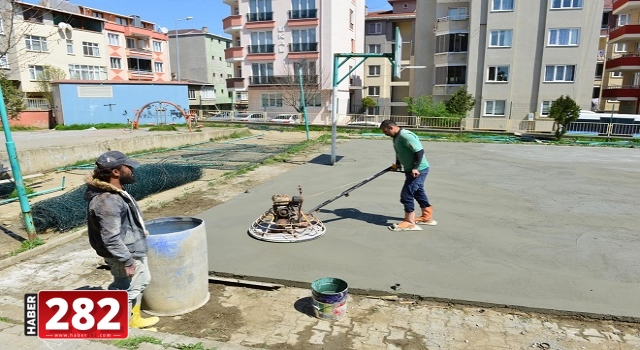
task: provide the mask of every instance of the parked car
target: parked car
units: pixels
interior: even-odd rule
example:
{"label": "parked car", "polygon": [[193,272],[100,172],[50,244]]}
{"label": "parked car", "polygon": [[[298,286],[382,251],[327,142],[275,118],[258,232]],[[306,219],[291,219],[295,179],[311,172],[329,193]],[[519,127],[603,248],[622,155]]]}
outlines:
{"label": "parked car", "polygon": [[297,114],[280,114],[275,117],[270,119],[269,122],[275,123],[294,124],[298,123],[299,119]]}
{"label": "parked car", "polygon": [[350,126],[360,126],[364,127],[367,126],[379,128],[381,124],[380,122],[370,121],[353,121],[355,122],[350,122],[345,125]]}
{"label": "parked car", "polygon": [[225,112],[207,112],[208,116],[204,117],[204,121],[230,121],[232,112],[228,111],[223,111]]}
{"label": "parked car", "polygon": [[242,122],[262,122],[266,121],[266,120],[265,116],[261,113],[238,113],[234,119],[234,120]]}

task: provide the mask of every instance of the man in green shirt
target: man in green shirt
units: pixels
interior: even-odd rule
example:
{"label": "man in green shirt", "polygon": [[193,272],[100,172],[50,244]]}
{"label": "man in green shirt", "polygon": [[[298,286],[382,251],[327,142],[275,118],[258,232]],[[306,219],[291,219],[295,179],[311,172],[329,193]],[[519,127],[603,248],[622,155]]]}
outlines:
{"label": "man in green shirt", "polygon": [[[405,180],[401,191],[400,202],[403,204],[405,213],[403,221],[389,227],[390,230],[399,231],[422,230],[417,224],[432,225],[438,224],[433,218],[433,208],[429,202],[428,198],[424,189],[424,185],[429,169],[429,164],[425,156],[423,147],[418,137],[413,132],[400,128],[393,120],[386,120],[381,123],[380,128],[384,134],[393,138],[393,143],[396,156],[396,162],[391,166],[395,170],[405,172]],[[421,216],[416,218],[414,213],[415,209],[414,200],[417,201],[421,209]]]}

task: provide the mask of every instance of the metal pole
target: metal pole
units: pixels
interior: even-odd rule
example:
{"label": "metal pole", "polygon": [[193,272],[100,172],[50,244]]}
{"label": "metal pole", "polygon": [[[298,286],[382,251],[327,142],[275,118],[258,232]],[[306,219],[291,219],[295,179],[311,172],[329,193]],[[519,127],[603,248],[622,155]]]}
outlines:
{"label": "metal pole", "polygon": [[303,114],[304,121],[305,123],[306,139],[310,141],[309,131],[308,118],[306,108],[305,94],[304,91],[302,77],[303,79],[302,72],[302,63],[298,64],[298,73],[299,83],[300,87],[301,101],[300,101]]}
{"label": "metal pole", "polygon": [[25,227],[29,240],[33,240],[36,238],[36,234],[29,202],[21,172],[16,149],[12,137],[2,89],[0,87],[0,113],[4,132],[6,140],[6,146],[13,175],[23,217]]}
{"label": "metal pole", "polygon": [[337,110],[337,105],[338,97],[337,99],[338,85],[338,69],[339,59],[338,54],[334,54],[333,71],[333,80],[332,103],[331,119],[332,125],[332,132],[331,155],[331,165],[334,165],[336,162],[336,154],[337,132],[337,120],[336,116]]}

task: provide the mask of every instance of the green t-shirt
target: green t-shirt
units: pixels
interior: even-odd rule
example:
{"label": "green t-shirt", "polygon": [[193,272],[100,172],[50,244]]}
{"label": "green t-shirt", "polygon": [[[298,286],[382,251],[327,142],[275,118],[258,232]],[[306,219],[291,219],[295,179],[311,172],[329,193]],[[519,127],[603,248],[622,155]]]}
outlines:
{"label": "green t-shirt", "polygon": [[[413,169],[414,159],[414,153],[424,149],[418,137],[412,131],[401,129],[399,133],[394,137],[393,142],[396,155],[405,171],[410,171]],[[429,163],[424,155],[417,170],[420,171],[429,167]]]}

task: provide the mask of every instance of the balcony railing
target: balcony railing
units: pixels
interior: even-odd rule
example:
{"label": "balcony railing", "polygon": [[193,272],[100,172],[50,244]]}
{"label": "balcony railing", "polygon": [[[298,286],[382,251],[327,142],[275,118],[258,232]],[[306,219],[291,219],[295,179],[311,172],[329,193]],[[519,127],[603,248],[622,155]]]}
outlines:
{"label": "balcony railing", "polygon": [[316,42],[312,42],[314,43],[293,43],[289,44],[289,51],[292,52],[301,52],[318,51],[317,49],[318,43]]}
{"label": "balcony railing", "polygon": [[48,110],[51,108],[47,99],[35,98],[26,98],[24,101],[24,105],[26,110]]}
{"label": "balcony railing", "polygon": [[248,22],[267,21],[272,21],[273,19],[273,12],[258,12],[256,13],[248,13],[247,16],[247,20]]}
{"label": "balcony railing", "polygon": [[[295,75],[271,76],[253,76],[249,77],[249,85],[290,85],[299,84],[299,78],[297,74]],[[318,84],[319,80],[318,75],[302,75],[302,81],[304,85],[314,85]]]}
{"label": "balcony railing", "polygon": [[288,11],[289,20],[290,19],[302,19],[317,18],[317,9],[307,9],[303,10],[292,10]]}
{"label": "balcony railing", "polygon": [[262,45],[248,45],[248,53],[252,54],[263,53],[274,53],[274,44],[264,44]]}
{"label": "balcony railing", "polygon": [[249,76],[249,81],[250,85],[267,85],[276,84],[277,78],[276,80],[276,76],[251,76],[250,78]]}

